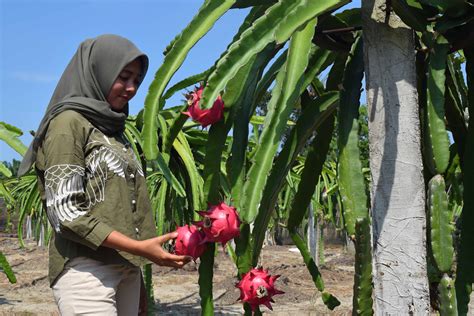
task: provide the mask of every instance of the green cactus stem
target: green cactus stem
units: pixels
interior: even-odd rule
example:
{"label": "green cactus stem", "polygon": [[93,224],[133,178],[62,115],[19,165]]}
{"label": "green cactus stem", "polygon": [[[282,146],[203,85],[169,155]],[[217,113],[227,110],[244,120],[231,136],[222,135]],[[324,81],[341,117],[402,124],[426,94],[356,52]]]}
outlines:
{"label": "green cactus stem", "polygon": [[357,218],[355,225],[355,247],[356,251],[355,260],[354,288],[353,303],[353,315],[373,315],[372,282],[372,258],[370,234],[370,223],[368,218]]}
{"label": "green cactus stem", "polygon": [[439,311],[441,316],[458,316],[457,307],[456,296],[454,284],[454,280],[445,273],[442,278],[438,286],[439,295],[440,307]]}
{"label": "green cactus stem", "polygon": [[430,181],[428,185],[428,204],[430,219],[430,235],[432,252],[437,266],[441,272],[446,273],[450,271],[453,262],[454,252],[452,233],[454,228],[451,222],[451,213],[448,208],[448,198],[445,189],[445,185],[444,178],[440,175],[435,175]]}

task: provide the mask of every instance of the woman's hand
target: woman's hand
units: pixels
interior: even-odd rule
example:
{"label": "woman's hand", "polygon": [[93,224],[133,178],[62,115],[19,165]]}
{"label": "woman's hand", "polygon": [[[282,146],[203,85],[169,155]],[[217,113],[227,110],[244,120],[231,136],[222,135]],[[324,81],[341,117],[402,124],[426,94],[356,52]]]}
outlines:
{"label": "woman's hand", "polygon": [[159,265],[172,267],[181,268],[190,261],[193,259],[189,256],[183,256],[171,254],[163,249],[162,245],[168,241],[177,237],[179,233],[175,232],[172,232],[167,234],[153,238],[145,240],[138,242],[140,243],[138,251],[139,251],[140,255]]}
{"label": "woman's hand", "polygon": [[166,242],[177,237],[178,233],[176,232],[169,233],[164,235],[152,238],[146,240],[138,241],[128,237],[117,231],[112,231],[101,245],[103,246],[123,251],[146,258],[159,265],[172,267],[181,268],[190,261],[193,259],[189,256],[180,256],[169,253],[162,248],[162,245]]}

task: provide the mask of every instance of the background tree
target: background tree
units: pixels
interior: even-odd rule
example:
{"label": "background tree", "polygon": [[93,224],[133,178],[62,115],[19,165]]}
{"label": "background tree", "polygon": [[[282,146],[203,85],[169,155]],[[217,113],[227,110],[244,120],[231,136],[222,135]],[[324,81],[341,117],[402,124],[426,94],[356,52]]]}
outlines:
{"label": "background tree", "polygon": [[386,2],[382,0],[362,0],[363,28],[369,122],[369,144],[372,185],[371,189],[372,203],[371,208],[373,225],[374,307],[376,313],[387,314],[429,314],[429,291],[426,262],[426,236],[425,197],[421,148],[421,131],[419,119],[417,84],[415,61],[415,44],[413,31],[386,7]]}

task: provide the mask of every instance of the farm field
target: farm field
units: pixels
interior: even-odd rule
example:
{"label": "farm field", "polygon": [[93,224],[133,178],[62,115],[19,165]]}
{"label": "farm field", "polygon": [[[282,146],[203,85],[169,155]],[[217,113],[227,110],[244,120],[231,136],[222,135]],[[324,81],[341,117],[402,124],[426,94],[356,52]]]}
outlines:
{"label": "farm field", "polygon": [[[341,305],[332,312],[325,307],[297,250],[292,246],[268,246],[263,249],[262,263],[265,268],[269,268],[271,274],[280,274],[276,287],[286,293],[275,297],[274,312],[262,307],[263,313],[274,315],[345,315],[350,313],[352,304],[353,264],[353,256],[345,253],[340,245],[330,245],[325,248],[326,264],[321,270],[328,291],[334,294],[341,301]],[[18,279],[16,284],[11,285],[2,274],[0,281],[0,315],[39,315],[58,314],[47,279],[47,249],[38,246],[33,242],[28,242],[25,248],[21,249],[16,238],[8,237],[0,237],[0,247],[7,257]],[[157,315],[199,315],[200,313],[197,264],[189,263],[183,270],[154,266],[153,277]],[[236,270],[234,265],[220,247],[214,270],[214,294],[216,315],[242,315],[241,303],[237,302],[239,291],[234,287]]]}
{"label": "farm field", "polygon": [[[98,247],[106,231],[126,232],[131,239],[177,230],[176,243],[164,248],[200,259],[182,269],[145,266],[150,315],[250,315],[259,303],[265,315],[474,315],[474,0],[201,0],[197,6],[175,0],[143,4],[149,16],[133,12],[141,4],[120,10],[129,16],[140,16],[137,23],[116,23],[117,7],[58,8],[58,5],[25,6],[9,0],[2,29],[5,27],[5,117],[0,121],[0,146],[6,145],[16,156],[7,155],[0,149],[0,315],[58,315],[48,282],[48,257],[44,242],[54,229],[72,242]],[[159,239],[134,242],[113,233],[104,245],[138,254],[160,264],[179,266],[184,258],[160,255]],[[67,253],[96,257],[71,244],[51,243]],[[317,268],[309,249],[321,243],[321,263]],[[70,21],[80,21],[82,27],[69,30]],[[229,251],[213,244],[235,244]],[[17,284],[9,284],[2,272],[12,281],[17,274]],[[179,2],[190,11],[179,9]]]}

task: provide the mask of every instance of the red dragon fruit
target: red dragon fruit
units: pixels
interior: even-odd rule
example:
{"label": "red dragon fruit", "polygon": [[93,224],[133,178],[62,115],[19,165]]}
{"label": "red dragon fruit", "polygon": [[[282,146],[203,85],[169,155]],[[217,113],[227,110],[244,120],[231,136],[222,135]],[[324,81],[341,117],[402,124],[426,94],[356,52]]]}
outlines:
{"label": "red dragon fruit", "polygon": [[240,226],[241,222],[238,216],[236,209],[222,202],[217,205],[211,205],[208,211],[198,211],[199,214],[205,218],[203,220],[195,223],[197,226],[201,227],[206,236],[204,242],[220,242],[224,245],[230,240],[240,235]]}
{"label": "red dragon fruit", "polygon": [[203,254],[206,248],[206,244],[202,241],[205,239],[205,234],[199,230],[197,226],[193,225],[190,226],[186,225],[177,228],[178,235],[175,241],[175,248],[174,252],[178,255],[186,255],[191,256],[195,260]]}
{"label": "red dragon fruit", "polygon": [[240,289],[240,296],[239,300],[249,303],[253,311],[260,305],[262,304],[266,306],[271,310],[272,310],[271,302],[274,302],[272,296],[279,294],[283,294],[285,292],[275,289],[274,284],[279,275],[269,275],[267,270],[264,271],[263,268],[254,269],[244,274],[242,278],[236,287]]}
{"label": "red dragon fruit", "polygon": [[201,109],[199,105],[201,99],[202,93],[204,88],[202,86],[198,88],[196,87],[194,91],[186,95],[188,102],[189,107],[187,112],[182,112],[194,120],[200,123],[203,128],[207,126],[215,123],[221,120],[223,116],[224,103],[221,97],[222,96],[218,96],[213,105],[210,109]]}

